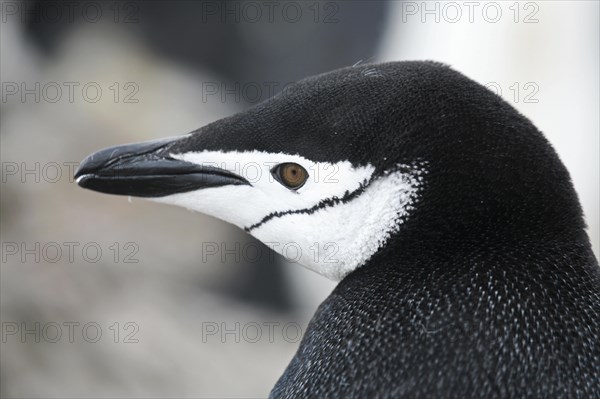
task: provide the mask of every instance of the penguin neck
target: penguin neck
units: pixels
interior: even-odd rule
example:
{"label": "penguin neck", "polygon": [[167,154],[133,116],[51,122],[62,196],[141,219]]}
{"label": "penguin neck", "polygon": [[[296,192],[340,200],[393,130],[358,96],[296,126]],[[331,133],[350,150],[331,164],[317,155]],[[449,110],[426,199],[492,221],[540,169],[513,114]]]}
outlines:
{"label": "penguin neck", "polygon": [[[394,240],[366,262],[364,266],[354,271],[341,281],[338,286],[340,291],[347,291],[352,298],[364,298],[355,292],[359,286],[368,291],[382,289],[402,292],[402,300],[417,300],[422,296],[430,296],[432,292],[442,293],[452,290],[462,293],[467,293],[476,288],[488,293],[497,289],[503,290],[518,283],[526,296],[530,290],[560,290],[562,296],[576,295],[579,287],[588,285],[590,276],[598,276],[598,266],[585,231],[578,240],[556,240],[533,243],[524,243],[514,246],[501,246],[489,247],[466,242],[441,242],[437,244],[412,242],[405,240]],[[555,287],[556,281],[560,281],[561,287]],[[454,293],[447,297],[460,297]]]}
{"label": "penguin neck", "polygon": [[479,170],[473,165],[464,166],[452,165],[438,167],[429,173],[419,195],[418,201],[395,240],[406,248],[414,247],[433,252],[449,253],[484,248],[488,251],[513,248],[524,245],[542,245],[547,242],[580,242],[582,238],[587,242],[582,211],[566,170],[555,156],[549,156],[544,165],[540,161],[534,165],[504,170],[502,166],[488,164]]}
{"label": "penguin neck", "polygon": [[423,236],[410,231],[412,226],[407,222],[406,231],[401,231],[395,236],[360,268],[349,276],[367,281],[378,281],[382,278],[386,279],[393,275],[397,280],[391,284],[404,285],[410,281],[424,286],[437,281],[434,277],[444,276],[438,283],[449,284],[459,288],[474,283],[471,279],[477,273],[492,273],[501,284],[506,275],[518,275],[523,284],[529,283],[537,286],[551,276],[555,279],[585,281],[586,276],[597,274],[597,264],[587,233],[583,230],[571,233],[552,236],[548,235],[527,240],[508,238],[501,240],[486,237],[462,239],[450,237],[436,239],[430,235]]}

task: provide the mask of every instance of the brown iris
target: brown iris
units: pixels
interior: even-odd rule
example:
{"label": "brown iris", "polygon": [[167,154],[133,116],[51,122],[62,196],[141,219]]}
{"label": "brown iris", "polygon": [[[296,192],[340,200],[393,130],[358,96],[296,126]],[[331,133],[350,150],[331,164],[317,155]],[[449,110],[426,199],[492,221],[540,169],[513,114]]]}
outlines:
{"label": "brown iris", "polygon": [[276,180],[285,186],[290,189],[296,190],[304,185],[309,176],[307,171],[300,165],[295,163],[284,163],[279,165],[278,165],[272,169],[272,173]]}

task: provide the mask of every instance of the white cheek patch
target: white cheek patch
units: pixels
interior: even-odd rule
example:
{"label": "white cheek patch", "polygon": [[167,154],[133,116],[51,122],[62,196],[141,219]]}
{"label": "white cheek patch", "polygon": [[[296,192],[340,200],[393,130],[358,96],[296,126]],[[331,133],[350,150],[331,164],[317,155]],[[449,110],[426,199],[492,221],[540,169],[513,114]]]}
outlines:
{"label": "white cheek patch", "polygon": [[371,182],[361,194],[349,201],[328,207],[324,207],[312,213],[294,213],[272,219],[250,232],[257,238],[285,257],[333,280],[340,280],[352,271],[363,265],[384,245],[393,234],[399,231],[401,225],[409,214],[418,198],[418,191],[422,181],[423,169],[414,168],[411,172],[394,171]]}
{"label": "white cheek patch", "polygon": [[[355,167],[348,161],[333,163],[314,162],[298,155],[278,153],[203,151],[169,155],[175,158],[189,162],[225,169],[244,177],[252,185],[231,185],[209,188],[152,199],[153,201],[176,205],[207,214],[229,222],[245,230],[285,257],[334,280],[339,280],[356,268],[361,266],[383,246],[393,234],[397,232],[417,199],[425,164],[399,165],[397,169],[374,179],[375,166],[370,165]],[[270,171],[275,165],[292,162],[302,165],[310,175],[305,184],[297,191],[289,190],[273,178]]]}

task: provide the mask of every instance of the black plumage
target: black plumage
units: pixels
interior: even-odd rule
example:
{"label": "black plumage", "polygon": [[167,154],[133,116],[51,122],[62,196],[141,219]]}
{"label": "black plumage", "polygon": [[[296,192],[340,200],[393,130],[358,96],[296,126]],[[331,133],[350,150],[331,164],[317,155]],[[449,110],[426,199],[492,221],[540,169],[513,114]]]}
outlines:
{"label": "black plumage", "polygon": [[[373,66],[383,77],[364,79],[346,89],[353,93],[338,97],[337,113],[346,116],[345,133],[356,138],[340,147],[356,149],[356,161],[375,161],[383,171],[390,163],[426,160],[428,172],[418,202],[400,230],[372,259],[343,279],[312,319],[297,353],[271,393],[272,397],[415,397],[482,398],[600,397],[600,270],[589,243],[578,199],[568,174],[554,150],[533,124],[493,93],[447,67],[432,63],[395,63]],[[344,77],[359,74],[361,69],[339,71],[320,79],[344,81]],[[358,122],[351,115],[368,114]],[[331,131],[340,127],[328,125],[321,129]],[[335,142],[316,151],[327,152]]]}

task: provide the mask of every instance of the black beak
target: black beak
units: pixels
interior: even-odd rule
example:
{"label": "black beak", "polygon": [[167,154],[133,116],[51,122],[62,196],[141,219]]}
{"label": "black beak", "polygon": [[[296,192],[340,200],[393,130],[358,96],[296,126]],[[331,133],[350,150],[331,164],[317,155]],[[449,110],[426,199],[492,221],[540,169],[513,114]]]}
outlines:
{"label": "black beak", "polygon": [[233,185],[250,184],[247,180],[231,172],[212,166],[199,165],[175,159],[170,156],[168,150],[169,145],[178,140],[177,138],[117,146],[101,150],[89,156],[83,160],[75,174],[76,181],[81,187],[105,193],[143,197],[160,197],[205,188]]}

